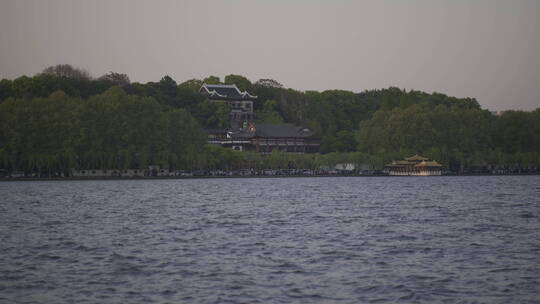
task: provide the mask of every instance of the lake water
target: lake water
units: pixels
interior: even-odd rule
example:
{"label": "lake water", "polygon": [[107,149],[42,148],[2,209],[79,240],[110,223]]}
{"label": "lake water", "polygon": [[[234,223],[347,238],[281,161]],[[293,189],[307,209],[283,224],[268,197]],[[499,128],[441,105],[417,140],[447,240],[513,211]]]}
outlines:
{"label": "lake water", "polygon": [[150,180],[0,182],[0,303],[540,303],[540,176],[484,177],[367,177]]}

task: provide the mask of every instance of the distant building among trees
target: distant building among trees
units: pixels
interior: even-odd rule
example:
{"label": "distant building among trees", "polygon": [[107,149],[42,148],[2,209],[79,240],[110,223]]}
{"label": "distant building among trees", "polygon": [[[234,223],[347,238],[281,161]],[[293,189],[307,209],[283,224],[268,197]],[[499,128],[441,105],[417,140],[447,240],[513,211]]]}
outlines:
{"label": "distant building among trees", "polygon": [[252,95],[245,91],[240,91],[236,85],[208,84],[204,83],[200,89],[199,92],[207,97],[208,99],[216,101],[222,101],[227,103],[231,109],[229,117],[230,117],[230,123],[232,128],[238,128],[248,123],[246,122],[252,121],[254,117],[253,106],[253,102],[257,100],[257,96]]}
{"label": "distant building among trees", "polygon": [[210,100],[217,101],[226,102],[231,109],[229,114],[230,122],[229,128],[223,129],[208,130],[209,136],[208,142],[212,144],[218,144],[225,147],[229,147],[235,150],[254,150],[260,153],[270,153],[275,150],[298,153],[315,153],[319,152],[320,144],[320,139],[316,137],[311,129],[306,127],[295,126],[291,124],[256,124],[254,121],[253,103],[257,100],[257,96],[252,95],[246,91],[241,91],[236,85],[210,84],[205,83],[201,87],[199,92]]}
{"label": "distant building among trees", "polygon": [[[315,170],[323,166],[333,169],[336,164],[354,163],[356,170],[381,171],[386,164],[417,152],[443,165],[444,171],[457,174],[539,174],[540,165],[540,110],[491,112],[482,108],[474,98],[457,98],[438,93],[429,93],[392,87],[384,89],[355,92],[341,90],[313,91],[300,91],[285,87],[273,79],[261,79],[253,83],[241,75],[228,74],[222,81],[215,76],[178,82],[166,75],[156,82],[131,82],[126,74],[111,72],[95,79],[85,70],[68,65],[51,66],[36,75],[0,80],[0,176],[69,176],[72,168],[85,176],[97,175],[99,170],[148,170],[149,165],[171,170],[226,170],[252,168],[265,169],[301,168]],[[428,160],[413,164],[418,168],[439,170]],[[394,162],[388,169],[408,171],[403,160]],[[249,151],[245,153],[235,153],[233,149]]]}
{"label": "distant building among trees", "polygon": [[209,143],[219,145],[241,151],[250,150],[266,154],[276,150],[295,153],[315,153],[319,152],[320,142],[319,138],[315,137],[311,129],[304,127],[300,127],[289,124],[261,124],[249,123],[247,127],[236,130],[225,130],[214,132],[209,135]]}

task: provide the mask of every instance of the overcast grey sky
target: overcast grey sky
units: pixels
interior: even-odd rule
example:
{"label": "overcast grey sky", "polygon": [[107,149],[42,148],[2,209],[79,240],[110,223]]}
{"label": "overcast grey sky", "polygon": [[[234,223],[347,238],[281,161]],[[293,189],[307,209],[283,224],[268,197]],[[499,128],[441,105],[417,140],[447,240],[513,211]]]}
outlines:
{"label": "overcast grey sky", "polygon": [[396,86],[401,88],[441,92],[452,96],[477,98],[483,107],[493,110],[518,109],[531,110],[540,107],[540,0],[511,1],[503,0],[365,0],[218,0],[214,1],[68,0],[0,0],[0,78],[13,79],[22,75],[33,75],[50,65],[66,63],[85,68],[96,77],[110,71],[127,73],[133,82],[157,81],[166,73],[178,82],[213,75],[222,77],[231,73],[244,75],[254,81],[260,78],[273,78],[292,88],[306,90],[345,89],[355,91]]}

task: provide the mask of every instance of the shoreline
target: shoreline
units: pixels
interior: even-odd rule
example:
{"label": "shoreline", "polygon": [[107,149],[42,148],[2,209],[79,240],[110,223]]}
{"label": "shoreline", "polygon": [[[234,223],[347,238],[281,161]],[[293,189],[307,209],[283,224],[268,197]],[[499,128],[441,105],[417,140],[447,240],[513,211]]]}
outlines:
{"label": "shoreline", "polygon": [[443,175],[421,176],[401,176],[378,174],[359,174],[337,175],[260,175],[238,176],[147,176],[125,177],[52,177],[46,178],[30,177],[0,178],[0,182],[36,181],[96,181],[100,180],[104,181],[129,180],[178,180],[201,179],[237,179],[260,178],[310,178],[333,177],[391,177],[395,178],[404,177],[420,177],[424,178],[433,177],[455,177],[492,176],[539,176],[540,173],[523,173],[519,174],[451,174]]}

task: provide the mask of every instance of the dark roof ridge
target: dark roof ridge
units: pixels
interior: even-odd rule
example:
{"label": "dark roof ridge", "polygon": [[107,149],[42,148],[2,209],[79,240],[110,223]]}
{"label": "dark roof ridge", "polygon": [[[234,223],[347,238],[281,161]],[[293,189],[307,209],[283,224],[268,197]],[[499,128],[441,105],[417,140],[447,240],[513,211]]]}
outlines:
{"label": "dark roof ridge", "polygon": [[314,135],[312,130],[310,128],[303,126],[299,126],[289,123],[276,124],[262,123],[256,123],[255,125],[256,135],[264,137],[310,137]]}
{"label": "dark roof ridge", "polygon": [[209,84],[203,83],[199,91],[199,92],[203,90],[203,89],[213,98],[215,94],[219,97],[225,98],[229,97],[228,95],[224,94],[218,92],[219,89],[234,89],[238,95],[244,98],[248,97],[249,98],[254,99],[258,98],[258,96],[252,95],[246,91],[242,91],[235,85],[237,84]]}

